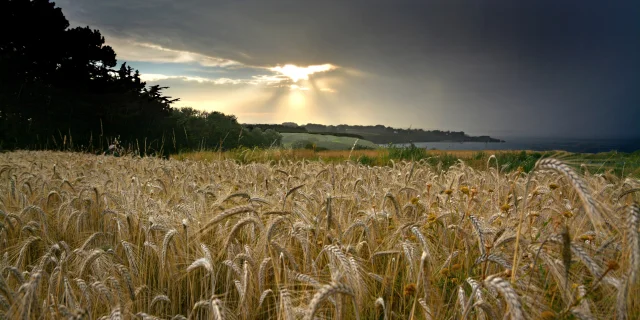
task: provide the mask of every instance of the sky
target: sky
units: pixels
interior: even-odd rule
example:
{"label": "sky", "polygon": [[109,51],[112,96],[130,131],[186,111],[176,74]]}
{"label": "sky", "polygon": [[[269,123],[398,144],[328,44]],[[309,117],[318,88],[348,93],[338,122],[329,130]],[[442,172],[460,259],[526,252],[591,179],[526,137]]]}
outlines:
{"label": "sky", "polygon": [[220,0],[60,0],[56,3],[73,26],[89,26],[99,30],[116,53],[118,60],[138,69],[147,83],[168,86],[167,94],[181,100],[174,105],[235,115],[240,123],[279,123],[283,122],[374,125],[462,131],[474,135],[568,137],[640,137],[640,4],[636,1],[476,1],[330,0],[315,1]]}

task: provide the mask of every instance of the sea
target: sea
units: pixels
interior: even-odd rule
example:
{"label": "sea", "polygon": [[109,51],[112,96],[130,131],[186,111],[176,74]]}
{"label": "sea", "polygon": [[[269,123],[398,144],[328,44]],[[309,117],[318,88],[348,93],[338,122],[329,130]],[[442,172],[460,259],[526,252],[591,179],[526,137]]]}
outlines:
{"label": "sea", "polygon": [[[480,142],[416,142],[413,144],[420,148],[443,150],[475,150],[479,151],[488,150],[521,150],[548,151],[559,150],[577,153],[595,153],[615,151],[629,153],[640,150],[640,138],[600,139],[588,138],[569,138],[513,137],[510,138],[504,137],[505,142],[494,142],[490,143]],[[404,144],[396,144],[396,146],[409,146],[409,142]]]}

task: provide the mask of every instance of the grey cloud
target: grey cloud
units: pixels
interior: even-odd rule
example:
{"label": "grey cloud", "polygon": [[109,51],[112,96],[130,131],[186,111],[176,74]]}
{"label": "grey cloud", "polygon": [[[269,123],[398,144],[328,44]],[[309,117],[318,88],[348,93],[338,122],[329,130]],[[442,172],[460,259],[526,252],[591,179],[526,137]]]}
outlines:
{"label": "grey cloud", "polygon": [[[264,67],[288,63],[305,65],[329,63],[372,75],[344,85],[339,93],[344,105],[363,109],[368,121],[393,122],[388,124],[460,129],[471,131],[525,131],[529,133],[589,134],[595,129],[612,134],[640,135],[640,130],[633,120],[640,117],[640,98],[636,89],[639,83],[640,57],[640,4],[630,1],[567,1],[386,1],[380,0],[328,1],[220,1],[190,0],[186,1],[65,0],[57,2],[72,23],[97,27],[108,37],[153,43],[174,50],[190,52],[204,56],[237,61],[244,65]],[[339,114],[338,102],[326,102],[321,107]],[[353,122],[359,119],[336,119],[336,122]]]}

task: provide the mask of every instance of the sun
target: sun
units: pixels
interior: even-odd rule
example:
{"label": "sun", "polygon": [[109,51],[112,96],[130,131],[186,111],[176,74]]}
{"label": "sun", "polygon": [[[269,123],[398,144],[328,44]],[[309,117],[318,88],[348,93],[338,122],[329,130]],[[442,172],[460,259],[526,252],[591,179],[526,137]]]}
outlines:
{"label": "sun", "polygon": [[280,79],[279,88],[289,88],[288,93],[284,93],[278,100],[278,113],[288,120],[299,121],[307,121],[311,118],[318,119],[318,104],[321,105],[332,99],[327,95],[333,95],[338,91],[328,87],[336,80],[336,75],[331,75],[327,77],[310,77],[314,74],[328,72],[339,67],[328,63],[320,65],[298,66],[291,64],[280,65],[268,69],[277,74],[273,76]]}
{"label": "sun", "polygon": [[324,72],[336,69],[337,67],[331,64],[315,65],[304,67],[299,67],[295,65],[291,64],[287,64],[283,66],[277,66],[269,69],[272,71],[277,72],[291,79],[295,83],[301,80],[309,80],[309,75],[320,72]]}

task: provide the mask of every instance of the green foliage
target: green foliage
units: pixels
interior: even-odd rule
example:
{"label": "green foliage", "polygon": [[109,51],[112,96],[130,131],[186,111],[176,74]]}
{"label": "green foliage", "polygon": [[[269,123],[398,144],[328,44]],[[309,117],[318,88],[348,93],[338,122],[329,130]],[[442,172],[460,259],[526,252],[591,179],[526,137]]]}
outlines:
{"label": "green foliage", "polygon": [[488,156],[482,151],[475,153],[473,157],[474,160],[481,160],[486,158]]}
{"label": "green foliage", "polygon": [[307,131],[304,127],[296,126],[298,127],[279,124],[245,124],[244,126],[250,129],[259,128],[265,131],[270,129],[275,131],[279,133],[307,133]]}
{"label": "green foliage", "polygon": [[270,129],[263,132],[260,128],[253,128],[253,130],[248,130],[242,127],[237,121],[235,116],[217,112],[208,112],[200,111],[190,108],[183,108],[179,109],[174,109],[170,118],[170,123],[174,124],[173,130],[174,134],[173,138],[173,142],[177,151],[200,150],[228,150],[240,147],[246,147],[251,148],[255,147],[266,148],[273,146],[279,146],[282,139],[281,135]]}
{"label": "green foliage", "polygon": [[357,162],[363,165],[373,166],[379,164],[377,163],[377,159],[376,157],[372,157],[365,155],[361,155],[363,156],[358,157]]}
{"label": "green foliage", "polygon": [[[580,171],[587,170],[594,174],[600,174],[608,172],[618,176],[631,176],[636,178],[640,178],[640,151],[636,151],[632,153],[627,153],[613,151],[609,152],[606,152],[594,154],[569,154],[564,156],[562,160],[569,164],[573,164],[575,169]],[[580,168],[582,166],[585,168]]]}
{"label": "green foliage", "polygon": [[395,160],[409,160],[416,161],[427,158],[427,150],[423,148],[419,148],[412,143],[408,147],[403,147],[395,146],[391,144],[388,145],[389,158]]}
{"label": "green foliage", "polygon": [[542,154],[537,152],[535,153],[527,153],[526,151],[522,151],[518,153],[500,153],[496,155],[498,162],[501,166],[504,166],[504,170],[511,171],[515,170],[520,167],[524,168],[524,172],[530,172],[535,165],[536,161],[542,157]]}
{"label": "green foliage", "polygon": [[291,148],[294,149],[309,149],[313,150],[315,145],[314,143],[309,140],[297,140],[291,144]]}
{"label": "green foliage", "polygon": [[301,149],[312,150],[315,152],[329,150],[328,148],[322,147],[317,146],[317,144],[308,140],[300,140],[293,143],[292,142],[291,148],[294,149]]}
{"label": "green foliage", "polygon": [[437,156],[435,156],[427,158],[427,163],[431,164],[432,166],[436,166],[440,165],[442,169],[447,169],[454,165],[458,162],[459,158],[451,154],[447,153],[444,153]]}

